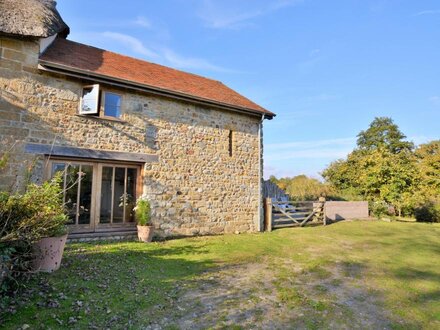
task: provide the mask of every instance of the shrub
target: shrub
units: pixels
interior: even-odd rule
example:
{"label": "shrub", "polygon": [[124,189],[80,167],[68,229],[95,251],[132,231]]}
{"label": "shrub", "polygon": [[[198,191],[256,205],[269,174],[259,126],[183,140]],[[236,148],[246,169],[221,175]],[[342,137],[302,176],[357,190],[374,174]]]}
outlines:
{"label": "shrub", "polygon": [[428,201],[421,205],[415,209],[415,216],[417,221],[420,222],[440,222],[440,202]]}
{"label": "shrub", "polygon": [[24,194],[10,194],[6,192],[0,192],[0,259],[1,263],[0,270],[0,297],[6,293],[10,293],[19,286],[24,276],[30,269],[32,257],[32,244],[42,238],[47,237],[59,236],[66,233],[66,224],[67,218],[65,214],[62,198],[61,178],[61,174],[56,176],[51,180],[46,182],[41,185],[32,184],[28,185]]}
{"label": "shrub", "polygon": [[66,233],[66,224],[67,220],[62,199],[61,176],[57,175],[52,180],[45,182],[41,185],[32,184],[28,185],[25,193],[12,195],[5,193],[0,194],[0,242],[23,240],[33,242],[40,240],[41,238],[59,236]]}
{"label": "shrub", "polygon": [[135,209],[136,215],[137,224],[141,226],[145,226],[149,224],[151,216],[151,211],[150,202],[146,199],[141,197],[137,200]]}
{"label": "shrub", "polygon": [[12,293],[22,285],[20,284],[30,277],[30,272],[33,260],[32,255],[32,244],[25,241],[11,241],[13,242],[1,243],[0,244],[0,309],[6,305],[8,299],[7,295]]}
{"label": "shrub", "polygon": [[382,201],[374,201],[376,202],[371,202],[369,206],[371,214],[375,216],[377,219],[381,219],[384,215],[389,215],[389,206],[386,202]]}

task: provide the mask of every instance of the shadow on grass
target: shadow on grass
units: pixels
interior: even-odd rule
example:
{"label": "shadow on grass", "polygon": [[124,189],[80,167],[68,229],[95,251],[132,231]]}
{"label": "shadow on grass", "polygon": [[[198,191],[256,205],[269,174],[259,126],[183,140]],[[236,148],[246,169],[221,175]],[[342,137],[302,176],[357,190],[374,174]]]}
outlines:
{"label": "shadow on grass", "polygon": [[5,328],[18,328],[27,323],[32,328],[60,328],[64,327],[85,328],[135,328],[147,326],[156,319],[162,317],[166,311],[175,308],[175,302],[180,291],[193,281],[194,277],[214,265],[208,258],[197,257],[201,260],[193,260],[195,255],[203,255],[206,251],[201,247],[187,245],[175,247],[148,246],[141,243],[123,243],[119,244],[102,243],[98,244],[75,244],[68,246],[60,270],[52,274],[37,274],[24,292],[12,302],[10,307],[3,316],[3,320]]}
{"label": "shadow on grass", "polygon": [[440,301],[440,272],[426,271],[417,269],[405,268],[400,268],[393,272],[394,277],[399,280],[401,280],[415,284],[420,281],[432,283],[436,283],[436,288],[427,291],[421,292],[414,292],[411,300],[415,301],[419,303],[425,303],[436,302]]}

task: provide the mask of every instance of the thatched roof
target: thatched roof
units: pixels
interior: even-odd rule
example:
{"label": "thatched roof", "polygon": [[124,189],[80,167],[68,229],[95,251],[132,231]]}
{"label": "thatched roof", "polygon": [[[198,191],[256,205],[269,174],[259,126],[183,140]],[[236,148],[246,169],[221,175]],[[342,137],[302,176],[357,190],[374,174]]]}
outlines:
{"label": "thatched roof", "polygon": [[62,19],[56,8],[56,2],[52,0],[0,0],[0,34],[25,37],[37,37],[35,38],[47,37],[59,33],[61,37],[66,37],[69,33],[69,28]]}

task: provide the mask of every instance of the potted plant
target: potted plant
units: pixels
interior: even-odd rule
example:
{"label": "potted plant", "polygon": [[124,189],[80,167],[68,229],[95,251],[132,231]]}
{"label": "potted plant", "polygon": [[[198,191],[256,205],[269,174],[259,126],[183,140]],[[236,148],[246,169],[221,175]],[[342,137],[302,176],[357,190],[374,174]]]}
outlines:
{"label": "potted plant", "polygon": [[0,243],[10,247],[21,246],[28,246],[31,253],[26,252],[22,259],[27,262],[29,258],[29,265],[34,270],[45,271],[50,272],[59,269],[67,237],[67,232],[66,225],[67,219],[63,203],[63,192],[61,186],[62,179],[60,175],[56,175],[52,180],[45,182],[41,185],[31,184],[27,185],[24,194],[19,193],[11,194],[3,192],[0,197],[0,223],[3,224],[0,229],[1,234]]}
{"label": "potted plant", "polygon": [[119,207],[123,209],[125,205],[125,219],[131,219],[133,214],[134,204],[135,201],[133,196],[132,195],[128,193],[125,193],[121,195],[119,199]]}
{"label": "potted plant", "polygon": [[28,185],[24,194],[11,196],[11,200],[17,221],[15,228],[11,233],[16,239],[28,241],[32,245],[33,255],[32,265],[34,270],[40,271],[51,272],[57,270],[60,266],[65,244],[67,239],[67,229],[66,224],[68,219],[65,213],[63,201],[62,178],[60,173],[50,180],[45,182],[41,185],[33,184]]}
{"label": "potted plant", "polygon": [[150,223],[151,217],[151,211],[150,202],[146,198],[142,197],[136,201],[135,213],[137,224],[138,239],[142,242],[151,242],[153,236],[153,232],[154,228]]}
{"label": "potted plant", "polygon": [[32,184],[28,186],[23,198],[23,203],[29,207],[29,217],[26,222],[27,230],[33,241],[33,268],[38,271],[51,272],[59,269],[61,262],[67,237],[67,229],[66,224],[68,219],[65,213],[65,208],[63,202],[62,177],[60,173],[54,177],[41,185]]}
{"label": "potted plant", "polygon": [[65,245],[67,240],[66,215],[54,216],[51,221],[53,224],[51,231],[47,233],[47,236],[40,239],[33,244],[33,250],[34,254],[33,267],[36,270],[46,272],[52,272],[56,270],[60,267]]}

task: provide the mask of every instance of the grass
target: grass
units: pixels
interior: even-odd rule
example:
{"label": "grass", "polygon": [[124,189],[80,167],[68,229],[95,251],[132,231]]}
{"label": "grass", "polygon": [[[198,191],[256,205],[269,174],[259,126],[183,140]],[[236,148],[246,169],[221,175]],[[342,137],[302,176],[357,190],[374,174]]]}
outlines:
{"label": "grass", "polygon": [[[185,327],[180,320],[200,311],[198,327],[252,328],[260,326],[279,326],[288,325],[306,328],[350,328],[354,325],[363,328],[382,326],[386,328],[436,329],[440,327],[440,224],[427,224],[404,222],[354,221],[339,223],[325,227],[285,229],[268,233],[189,238],[149,244],[134,242],[105,242],[89,244],[71,244],[67,246],[61,269],[53,274],[39,274],[27,287],[22,296],[14,301],[10,310],[2,316],[3,327],[14,329],[28,325],[30,329],[63,328],[141,328],[157,324],[170,329]],[[259,276],[253,277],[227,296],[212,297],[213,311],[206,310],[206,300],[182,301],[188,292],[210,293],[214,288],[226,285],[233,288],[235,279],[242,279],[247,275],[232,268],[250,264],[264,267]],[[276,301],[269,303],[264,298],[274,294]],[[243,319],[243,315],[257,323],[248,325]],[[249,290],[249,298],[244,299],[242,293]],[[282,317],[273,314],[283,310]]]}

